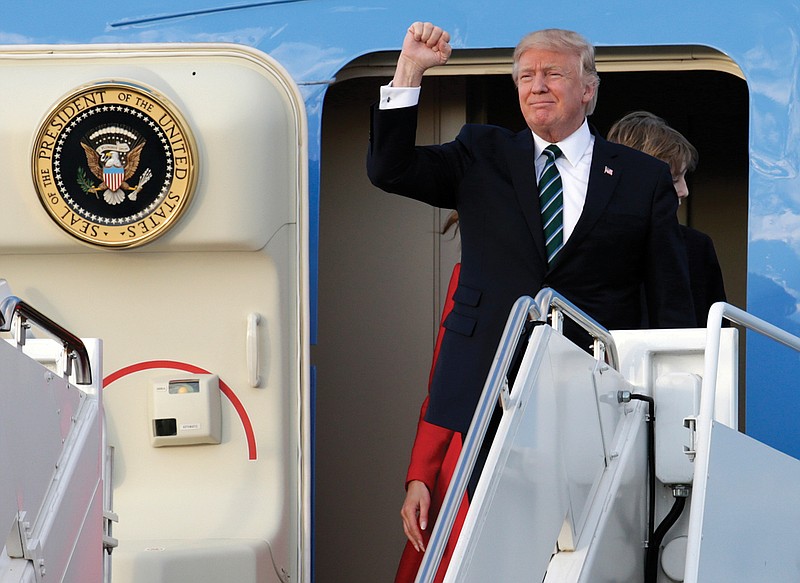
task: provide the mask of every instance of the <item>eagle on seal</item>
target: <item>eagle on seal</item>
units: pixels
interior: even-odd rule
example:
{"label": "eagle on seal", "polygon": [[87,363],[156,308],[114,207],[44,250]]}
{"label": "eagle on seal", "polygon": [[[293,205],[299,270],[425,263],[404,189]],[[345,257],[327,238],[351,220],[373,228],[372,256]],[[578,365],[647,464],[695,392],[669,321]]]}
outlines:
{"label": "eagle on seal", "polygon": [[89,168],[96,178],[101,181],[99,185],[87,188],[86,192],[91,192],[98,196],[103,190],[103,198],[108,204],[116,205],[124,201],[127,190],[129,200],[135,200],[142,187],[153,176],[149,168],[145,170],[134,188],[127,183],[138,170],[141,154],[146,141],[140,140],[131,130],[118,126],[107,126],[94,131],[81,145],[85,152]]}

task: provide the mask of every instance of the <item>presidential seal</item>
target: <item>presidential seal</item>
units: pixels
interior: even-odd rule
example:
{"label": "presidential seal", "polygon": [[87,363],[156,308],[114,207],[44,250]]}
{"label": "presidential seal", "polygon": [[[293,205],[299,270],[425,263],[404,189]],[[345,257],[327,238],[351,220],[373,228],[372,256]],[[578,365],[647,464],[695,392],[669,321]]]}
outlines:
{"label": "presidential seal", "polygon": [[39,129],[32,156],[34,181],[40,201],[55,222],[70,235],[96,246],[115,248],[134,247],[151,241],[175,224],[190,202],[196,180],[196,149],[188,126],[170,104],[155,92],[137,85],[115,82],[95,84],[75,91],[53,109]]}

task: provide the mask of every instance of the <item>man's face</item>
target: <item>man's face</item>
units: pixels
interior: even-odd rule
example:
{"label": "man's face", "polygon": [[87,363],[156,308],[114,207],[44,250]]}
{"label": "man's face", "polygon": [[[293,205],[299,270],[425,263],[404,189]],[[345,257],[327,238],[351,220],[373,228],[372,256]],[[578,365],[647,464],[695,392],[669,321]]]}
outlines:
{"label": "man's face", "polygon": [[596,89],[584,81],[578,56],[569,53],[532,48],[523,53],[519,59],[517,80],[519,100],[522,113],[528,125],[533,132],[549,142],[556,142],[564,139],[580,127],[585,117],[585,106],[592,98]]}

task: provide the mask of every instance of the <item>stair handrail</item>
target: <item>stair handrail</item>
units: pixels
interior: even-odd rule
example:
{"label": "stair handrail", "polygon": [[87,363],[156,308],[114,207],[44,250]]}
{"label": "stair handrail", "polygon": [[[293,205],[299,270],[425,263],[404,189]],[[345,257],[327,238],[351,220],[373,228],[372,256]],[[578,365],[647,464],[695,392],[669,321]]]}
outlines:
{"label": "stair handrail", "polygon": [[538,292],[535,299],[542,314],[549,314],[550,324],[553,328],[563,333],[563,316],[566,315],[590,335],[593,339],[593,352],[596,359],[601,362],[605,361],[615,370],[619,371],[619,357],[615,342],[610,332],[595,320],[561,294],[551,288],[544,288]]}
{"label": "stair handrail", "polygon": [[703,383],[701,389],[701,400],[698,418],[710,421],[714,419],[715,393],[723,318],[748,329],[759,333],[788,347],[800,352],[800,338],[766,321],[730,304],[723,302],[716,302],[710,307],[707,323],[707,329]]}
{"label": "stair handrail", "polygon": [[91,367],[88,352],[82,340],[16,296],[5,297],[0,304],[0,332],[9,332],[12,328],[12,324],[16,322],[14,334],[18,346],[24,347],[28,322],[33,324],[61,342],[65,352],[65,376],[69,377],[71,373],[72,361],[76,360],[75,373],[76,384],[87,385],[92,383]]}
{"label": "stair handrail", "polygon": [[[715,419],[714,412],[723,318],[767,337],[800,353],[800,338],[766,321],[730,304],[723,302],[716,302],[711,307],[708,314],[704,360],[704,372],[701,386],[700,405],[698,415],[686,425],[693,429],[693,444],[688,453],[692,454],[695,464],[694,477],[694,489],[702,491],[707,478],[709,463],[708,454],[713,423]],[[687,555],[686,564],[697,564],[700,545],[695,543],[702,539],[702,519],[690,519],[687,532]],[[691,517],[702,517],[704,512],[705,496],[693,496],[691,506]],[[695,574],[691,573],[686,582],[693,581]]]}

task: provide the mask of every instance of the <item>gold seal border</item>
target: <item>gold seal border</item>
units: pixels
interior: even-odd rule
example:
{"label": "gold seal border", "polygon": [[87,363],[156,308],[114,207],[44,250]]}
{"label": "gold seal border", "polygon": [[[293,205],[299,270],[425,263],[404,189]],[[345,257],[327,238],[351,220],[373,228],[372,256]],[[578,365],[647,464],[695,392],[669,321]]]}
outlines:
{"label": "gold seal border", "polygon": [[[156,91],[139,83],[115,80],[108,80],[91,83],[74,90],[51,109],[40,126],[32,150],[32,177],[40,202],[56,224],[69,234],[81,241],[104,248],[131,248],[150,242],[167,232],[187,209],[193,197],[197,181],[196,144],[189,126],[176,108],[164,97]],[[138,111],[159,122],[169,116],[161,129],[167,134],[172,152],[174,171],[169,190],[157,206],[139,220],[122,225],[107,224],[94,221],[75,212],[56,186],[53,150],[66,125],[92,107],[103,104]]]}

